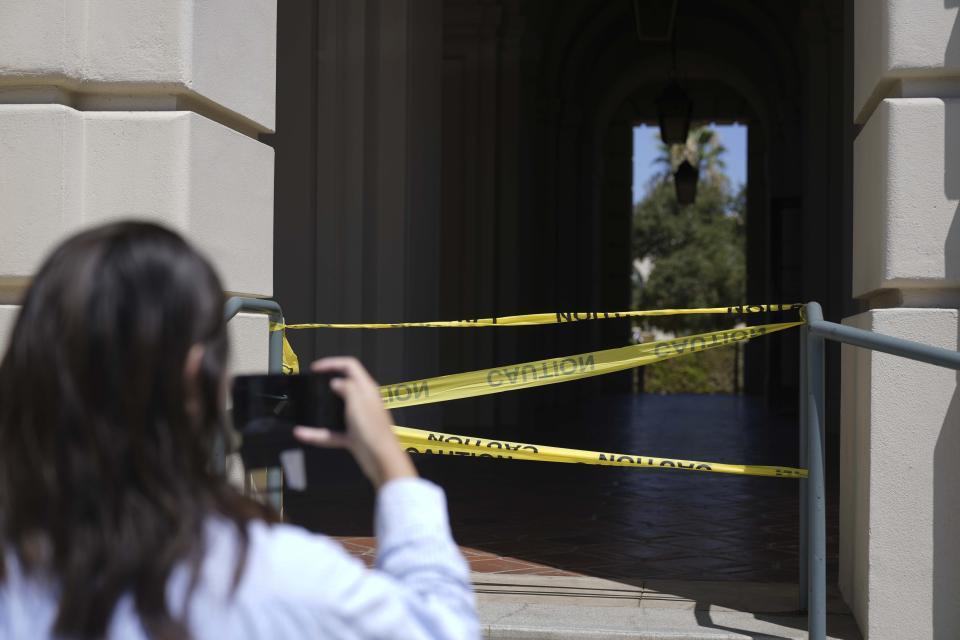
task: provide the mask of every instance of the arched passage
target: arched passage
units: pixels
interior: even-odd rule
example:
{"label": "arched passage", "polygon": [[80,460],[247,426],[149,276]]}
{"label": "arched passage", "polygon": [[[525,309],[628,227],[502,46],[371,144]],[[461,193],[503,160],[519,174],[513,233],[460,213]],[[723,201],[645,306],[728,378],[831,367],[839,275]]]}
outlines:
{"label": "arched passage", "polygon": [[[544,75],[552,79],[553,102],[559,106],[560,140],[577,138],[576,149],[559,144],[556,162],[577,177],[573,180],[558,180],[558,203],[568,203],[570,217],[590,220],[591,227],[575,226],[577,239],[590,238],[595,262],[563,277],[577,281],[576,291],[588,291],[576,301],[597,307],[622,305],[626,299],[625,270],[628,232],[623,212],[630,208],[627,173],[629,128],[638,122],[656,122],[655,100],[671,76],[673,66],[694,104],[693,121],[738,121],[748,123],[751,131],[748,209],[749,301],[773,301],[777,296],[800,297],[799,273],[773,273],[777,255],[800,253],[800,237],[794,233],[771,237],[777,201],[799,201],[801,166],[796,150],[800,145],[800,79],[795,52],[771,28],[770,16],[758,16],[735,2],[701,7],[703,11],[677,14],[675,54],[670,43],[639,43],[632,22],[625,19],[624,7],[614,4],[593,13],[588,6],[564,5],[570,15],[554,36],[569,43],[548,48],[557,60],[546,63]],[[752,393],[771,393],[780,401],[790,398],[796,387],[795,338],[786,336],[749,346],[747,388]],[[623,328],[607,327],[605,333],[623,336]]]}
{"label": "arched passage", "polygon": [[[286,230],[292,244],[315,238],[306,258],[324,266],[333,261],[337,277],[313,283],[301,279],[295,254],[278,257],[278,297],[315,300],[308,319],[372,320],[458,318],[541,311],[619,309],[629,303],[630,126],[655,119],[654,102],[675,64],[669,43],[639,40],[633,1],[441,0],[408,3],[329,1],[324,16],[286,22],[290,30],[315,20],[323,38],[314,34],[317,68],[318,137],[313,151],[322,179],[306,190],[315,203],[316,217]],[[694,120],[737,120],[749,124],[748,191],[749,303],[820,299],[830,317],[849,313],[849,128],[845,123],[848,28],[846,2],[752,3],[734,0],[677,3],[676,70],[694,100]],[[383,381],[415,378],[623,345],[628,327],[614,321],[576,326],[451,333],[301,338],[302,356],[345,349],[362,356]],[[606,426],[633,419],[611,405],[598,413],[595,404],[624,391],[615,375],[602,379],[446,404],[425,412],[401,411],[398,423],[518,440],[626,449],[645,444]],[[503,512],[456,483],[492,478],[510,485],[510,509],[567,485],[572,470],[518,465],[493,469],[468,460],[429,460],[422,468],[450,482],[465,521],[495,521]],[[748,390],[765,396],[772,410],[751,424],[761,442],[775,438],[793,448],[794,432],[763,428],[766,420],[790,420],[795,370],[791,337],[753,345]],[[310,508],[345,509],[346,470],[336,466],[337,491],[327,490]],[[601,498],[586,494],[566,506],[583,516]],[[778,256],[803,257],[799,270],[786,272]],[[283,144],[278,144],[278,182],[299,174],[284,172]],[[688,496],[694,485],[664,484],[664,491]],[[303,101],[295,84],[287,101]]]}

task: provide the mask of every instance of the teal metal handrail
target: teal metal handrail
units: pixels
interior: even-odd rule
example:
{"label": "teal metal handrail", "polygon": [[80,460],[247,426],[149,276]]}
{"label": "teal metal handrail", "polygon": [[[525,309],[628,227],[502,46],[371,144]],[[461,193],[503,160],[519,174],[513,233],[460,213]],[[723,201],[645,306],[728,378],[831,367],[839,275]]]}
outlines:
{"label": "teal metal handrail", "polygon": [[826,640],[826,562],[824,413],[824,356],[825,340],[831,340],[960,371],[960,353],[919,343],[825,321],[819,303],[809,302],[806,306],[806,323],[801,327],[800,376],[801,397],[800,408],[800,466],[808,467],[808,479],[801,480],[800,585],[800,597],[801,609],[806,609],[808,616],[808,637],[814,640]]}
{"label": "teal metal handrail", "polygon": [[[225,321],[229,321],[239,313],[244,312],[266,314],[272,324],[284,325],[284,319],[281,306],[276,301],[255,298],[237,297],[231,297],[226,302],[224,312]],[[268,373],[282,373],[283,337],[283,331],[275,331],[271,328],[269,332],[268,353]],[[282,470],[278,467],[267,468],[266,489],[271,504],[278,512],[282,510]],[[225,453],[221,451],[214,455],[218,464],[224,464],[221,460],[225,461]]]}

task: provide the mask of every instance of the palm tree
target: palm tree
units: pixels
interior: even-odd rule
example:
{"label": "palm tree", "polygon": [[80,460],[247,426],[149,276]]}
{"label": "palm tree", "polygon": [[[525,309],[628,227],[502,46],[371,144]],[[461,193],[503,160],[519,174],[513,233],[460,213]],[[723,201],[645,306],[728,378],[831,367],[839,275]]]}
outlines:
{"label": "palm tree", "polygon": [[684,145],[668,145],[661,143],[659,151],[660,155],[654,161],[661,166],[661,178],[667,181],[671,178],[679,165],[686,159],[700,172],[702,181],[708,181],[719,186],[727,181],[725,170],[726,166],[722,156],[727,150],[721,143],[719,137],[715,131],[708,127],[700,127],[691,130]]}

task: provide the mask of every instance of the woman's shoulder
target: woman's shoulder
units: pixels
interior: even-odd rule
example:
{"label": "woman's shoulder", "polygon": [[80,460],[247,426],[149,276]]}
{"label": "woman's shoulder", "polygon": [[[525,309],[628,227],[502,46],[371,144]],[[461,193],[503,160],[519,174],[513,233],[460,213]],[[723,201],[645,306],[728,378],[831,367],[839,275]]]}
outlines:
{"label": "woman's shoulder", "polygon": [[290,524],[271,524],[257,520],[247,523],[247,546],[245,555],[241,556],[241,538],[235,525],[222,519],[217,519],[208,525],[208,542],[203,571],[204,581],[227,592],[231,591],[238,561],[242,562],[242,573],[233,596],[241,601],[250,598],[261,601],[279,599],[305,601],[318,605],[326,598],[335,596],[340,585],[346,584],[364,572],[365,566],[347,553],[340,544],[329,538]]}
{"label": "woman's shoulder", "polygon": [[[334,613],[346,585],[360,577],[365,570],[363,564],[350,556],[335,541],[295,526],[251,521],[246,525],[247,545],[244,551],[240,532],[233,522],[221,517],[213,517],[206,524],[204,559],[195,583],[187,563],[176,570],[168,583],[168,601],[172,603],[189,603],[188,616],[194,635],[199,638],[232,637],[271,637],[275,638],[302,637],[305,630],[322,628],[324,619]],[[242,570],[237,582],[237,567]]]}
{"label": "woman's shoulder", "polygon": [[249,558],[252,569],[260,568],[252,564],[258,562],[269,566],[269,571],[280,571],[285,577],[292,573],[302,573],[307,569],[321,570],[333,568],[344,569],[344,565],[355,567],[359,571],[363,570],[363,563],[349,555],[341,544],[324,535],[310,532],[299,526],[287,524],[272,524],[261,521],[255,521],[248,524],[249,544]]}

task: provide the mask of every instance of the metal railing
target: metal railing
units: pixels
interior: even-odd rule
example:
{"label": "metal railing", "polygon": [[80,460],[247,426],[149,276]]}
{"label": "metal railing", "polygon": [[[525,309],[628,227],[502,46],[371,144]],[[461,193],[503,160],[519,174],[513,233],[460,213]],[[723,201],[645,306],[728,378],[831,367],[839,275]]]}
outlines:
{"label": "metal railing", "polygon": [[[270,322],[276,324],[284,325],[284,319],[280,305],[274,301],[254,298],[232,297],[227,300],[224,311],[225,321],[229,321],[240,312],[248,312],[266,314]],[[266,477],[266,491],[269,502],[278,512],[282,512],[282,491],[283,481],[282,470],[278,467],[267,468]],[[268,353],[268,373],[282,373],[283,332],[270,330],[269,334]],[[218,454],[218,462],[225,459],[225,454]]]}
{"label": "metal railing", "polygon": [[[919,343],[825,321],[819,303],[810,301],[805,307],[806,323],[801,327],[800,346],[800,387],[799,420],[800,446],[799,467],[808,469],[808,479],[800,479],[800,552],[799,595],[800,609],[808,612],[808,637],[813,640],[826,640],[826,522],[824,412],[824,361],[825,341],[829,340],[895,355],[960,371],[960,353]],[[269,300],[234,297],[226,302],[225,317],[227,321],[240,312],[266,313],[272,323],[284,324],[282,310],[278,303]],[[275,374],[282,371],[283,336],[281,331],[270,331],[268,371]],[[279,468],[268,470],[267,490],[279,494],[282,484],[282,474]]]}
{"label": "metal railing", "polygon": [[883,335],[823,320],[822,309],[817,302],[809,302],[806,306],[806,324],[801,327],[800,366],[800,466],[808,468],[808,479],[800,481],[800,601],[801,609],[806,609],[808,617],[808,637],[814,640],[824,640],[826,636],[826,566],[824,410],[824,357],[825,341],[829,340],[886,353],[960,371],[960,353],[915,342]]}

